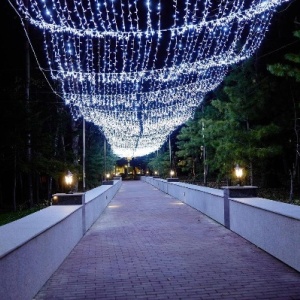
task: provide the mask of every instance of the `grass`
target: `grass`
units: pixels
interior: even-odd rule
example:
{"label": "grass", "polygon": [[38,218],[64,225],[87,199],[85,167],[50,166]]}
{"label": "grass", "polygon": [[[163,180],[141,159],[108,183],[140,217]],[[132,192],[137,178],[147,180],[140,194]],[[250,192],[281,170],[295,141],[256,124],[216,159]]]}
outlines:
{"label": "grass", "polygon": [[258,191],[258,197],[264,198],[281,202],[297,205],[300,205],[300,192],[297,190],[295,191],[294,196],[292,201],[290,203],[289,196],[289,190],[285,188],[259,188]]}
{"label": "grass", "polygon": [[12,212],[0,213],[0,226],[1,226],[19,219],[38,211],[48,206],[47,202],[40,204],[28,209],[19,209],[18,211],[14,212]]}

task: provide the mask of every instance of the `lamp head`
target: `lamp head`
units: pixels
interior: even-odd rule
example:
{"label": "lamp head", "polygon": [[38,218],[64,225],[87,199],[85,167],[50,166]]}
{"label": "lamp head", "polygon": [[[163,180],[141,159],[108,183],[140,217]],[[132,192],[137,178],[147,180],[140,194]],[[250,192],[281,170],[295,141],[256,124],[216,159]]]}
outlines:
{"label": "lamp head", "polygon": [[238,179],[241,179],[243,175],[243,168],[239,167],[238,163],[235,168],[235,174]]}
{"label": "lamp head", "polygon": [[66,176],[65,174],[65,182],[67,185],[71,185],[73,181],[73,174],[69,171],[68,171]]}

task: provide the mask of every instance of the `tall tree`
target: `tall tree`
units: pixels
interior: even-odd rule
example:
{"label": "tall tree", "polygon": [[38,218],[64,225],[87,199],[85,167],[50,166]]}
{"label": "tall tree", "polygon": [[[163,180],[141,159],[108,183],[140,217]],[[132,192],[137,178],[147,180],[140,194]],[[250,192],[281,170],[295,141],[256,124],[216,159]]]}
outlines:
{"label": "tall tree", "polygon": [[103,135],[99,130],[99,128],[91,123],[86,123],[86,183],[87,189],[90,189],[100,185],[103,180],[105,175],[105,171],[109,173],[114,173],[115,166],[117,158],[112,152],[110,147],[107,143],[106,152],[106,159],[104,156],[104,141],[105,139]]}
{"label": "tall tree", "polygon": [[179,150],[176,153],[179,160],[178,164],[182,171],[187,173],[195,180],[200,172],[200,159],[203,158],[204,144],[204,140],[203,123],[200,118],[201,116],[200,111],[196,111],[194,118],[188,121],[177,136],[177,145]]}
{"label": "tall tree", "polygon": [[159,176],[166,177],[170,176],[169,175],[170,169],[170,155],[169,150],[166,150],[165,147],[161,147],[163,148],[159,150],[154,153],[153,152],[153,157],[149,159],[148,167],[153,175],[156,172],[158,172]]}
{"label": "tall tree", "polygon": [[[299,179],[299,168],[300,146],[300,125],[299,121],[300,109],[300,100],[299,96],[300,86],[300,51],[297,53],[289,53],[284,56],[286,62],[273,64],[268,66],[268,70],[273,74],[280,77],[284,77],[288,81],[289,89],[288,97],[291,101],[292,105],[293,114],[292,118],[293,122],[293,129],[294,135],[293,139],[294,149],[294,158],[289,168],[290,180],[290,196],[289,198],[290,202],[293,202],[294,194],[294,186],[295,180]],[[294,32],[294,36],[300,40],[300,30]]]}
{"label": "tall tree", "polygon": [[211,166],[216,170],[219,170],[220,178],[231,178],[233,169],[235,164],[239,164],[247,168],[249,183],[253,185],[253,169],[260,170],[265,164],[266,158],[280,154],[280,147],[274,143],[274,137],[279,131],[279,127],[267,117],[268,105],[271,102],[268,93],[270,87],[267,80],[258,76],[255,71],[253,61],[249,60],[231,71],[230,75],[226,78],[223,88],[217,92],[218,99],[213,100],[211,104],[215,111],[213,115],[209,118],[204,120],[207,141],[214,149],[214,155],[210,161]]}

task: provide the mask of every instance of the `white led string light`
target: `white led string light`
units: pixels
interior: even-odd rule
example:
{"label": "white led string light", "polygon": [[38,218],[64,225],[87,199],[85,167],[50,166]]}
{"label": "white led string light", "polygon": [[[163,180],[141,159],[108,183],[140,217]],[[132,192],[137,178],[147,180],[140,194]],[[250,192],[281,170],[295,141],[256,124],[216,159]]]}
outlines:
{"label": "white led string light", "polygon": [[201,102],[205,94],[218,86],[225,76],[228,66],[250,57],[256,51],[263,39],[276,7],[289,0],[223,0],[219,1],[207,0],[175,0],[169,1],[149,0],[8,0],[13,1],[21,16],[43,32],[44,50],[48,64],[43,70],[50,73],[51,78],[59,82],[61,96],[70,107],[75,119],[82,116],[100,127],[117,155],[127,157],[145,155],[158,149],[174,129],[192,117],[196,108]]}

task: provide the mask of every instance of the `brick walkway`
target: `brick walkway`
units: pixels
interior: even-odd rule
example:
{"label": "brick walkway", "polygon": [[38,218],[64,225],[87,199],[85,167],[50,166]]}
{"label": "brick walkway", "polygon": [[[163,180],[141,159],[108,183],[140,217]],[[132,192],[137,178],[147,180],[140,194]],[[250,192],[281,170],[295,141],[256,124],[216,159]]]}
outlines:
{"label": "brick walkway", "polygon": [[194,209],[159,191],[150,185],[140,182],[125,182],[116,196],[105,211],[46,284],[34,299],[157,299],[280,299],[300,299],[300,274]]}

